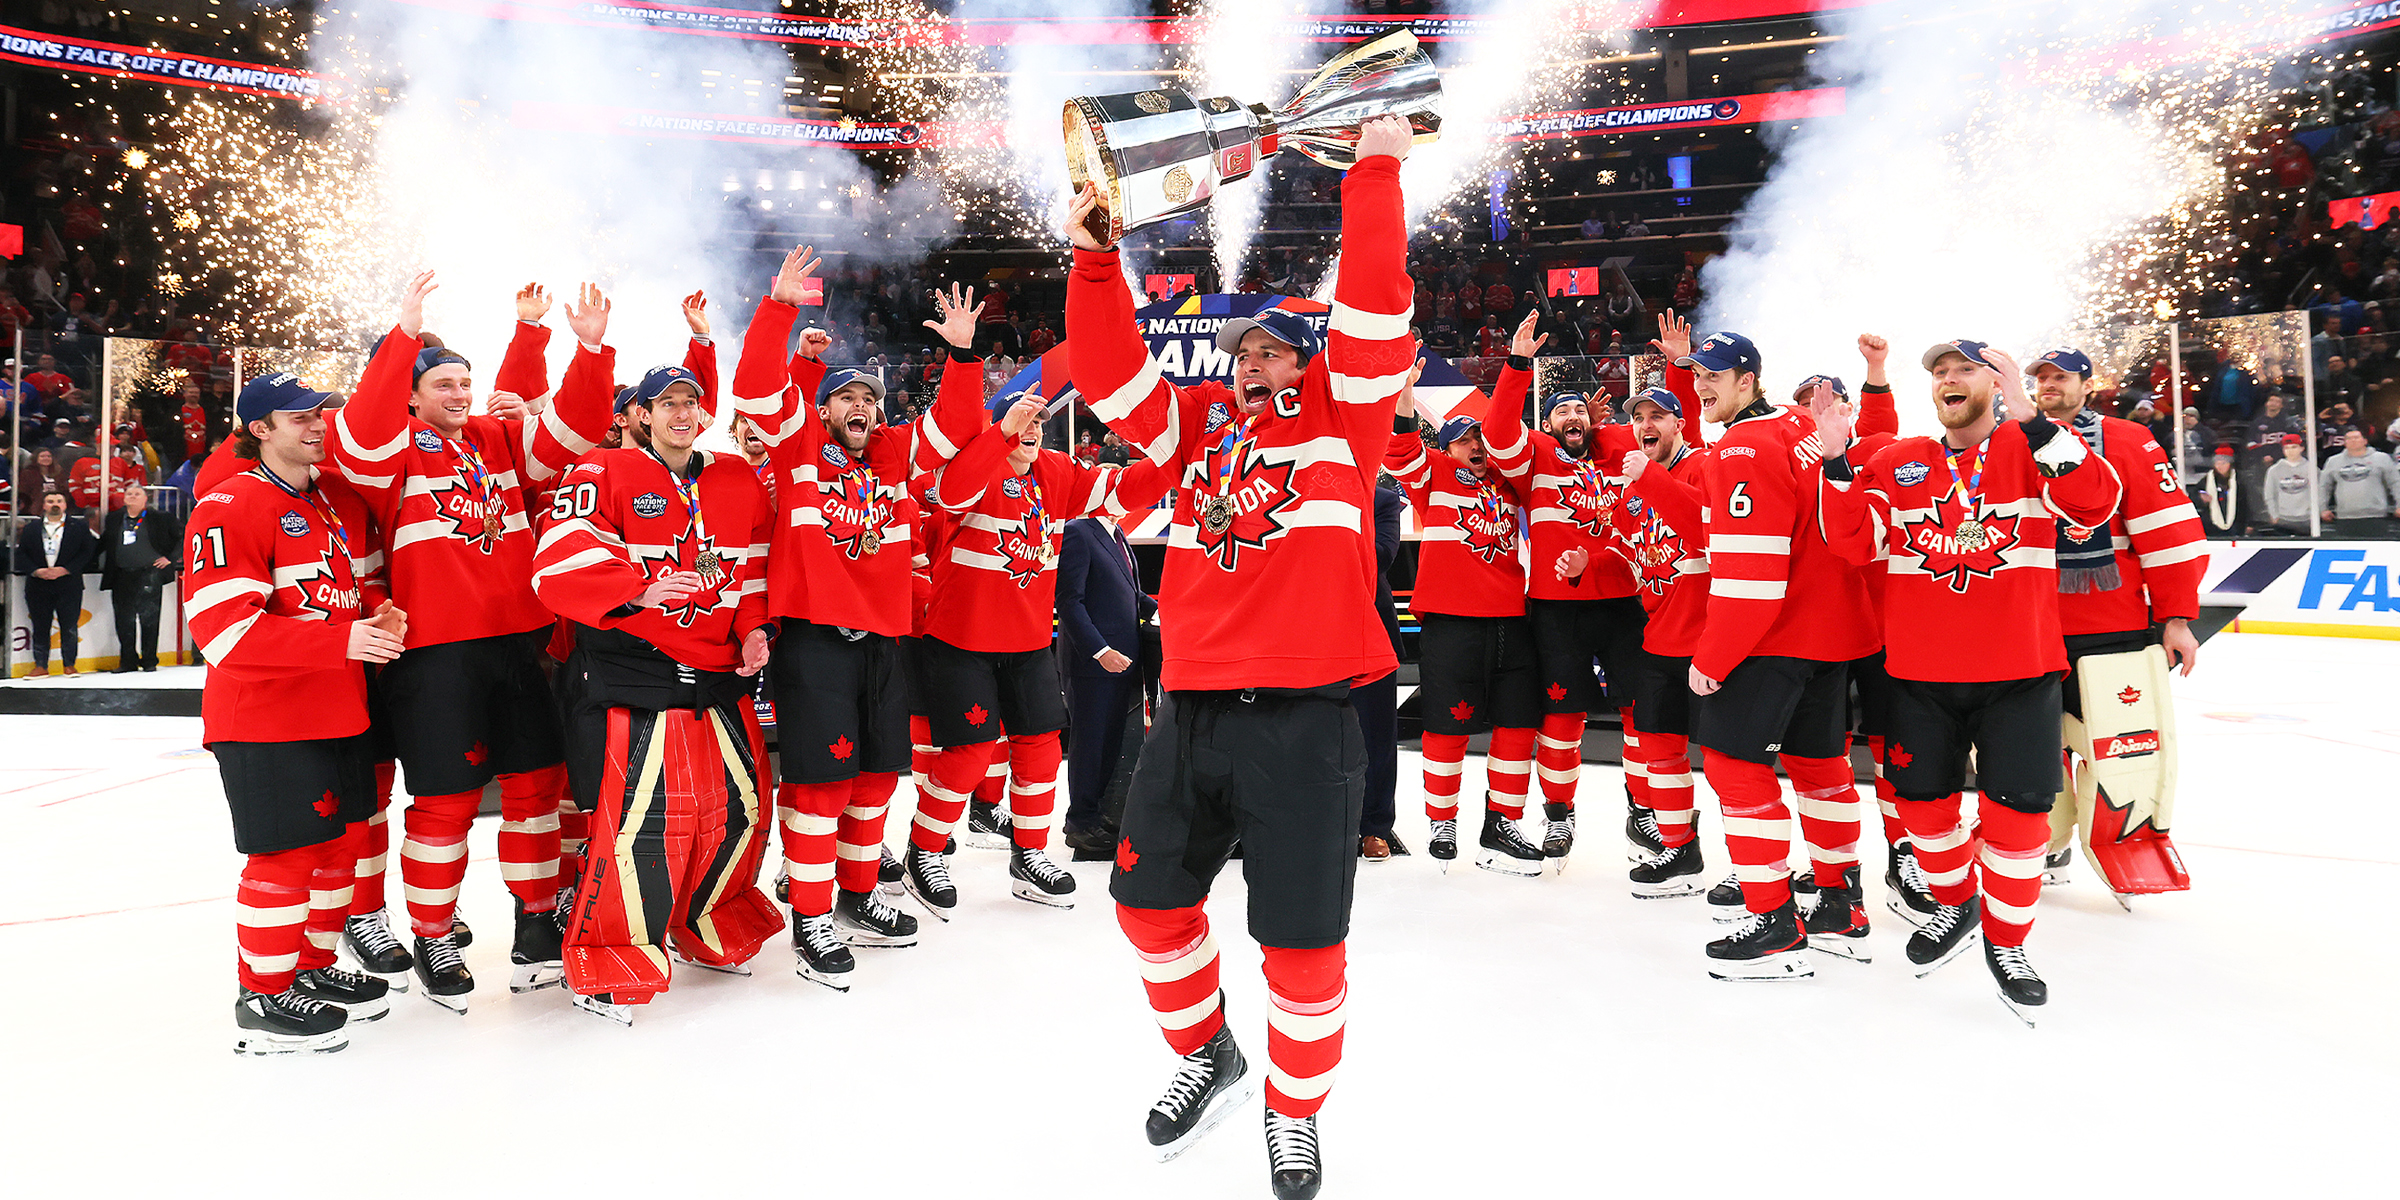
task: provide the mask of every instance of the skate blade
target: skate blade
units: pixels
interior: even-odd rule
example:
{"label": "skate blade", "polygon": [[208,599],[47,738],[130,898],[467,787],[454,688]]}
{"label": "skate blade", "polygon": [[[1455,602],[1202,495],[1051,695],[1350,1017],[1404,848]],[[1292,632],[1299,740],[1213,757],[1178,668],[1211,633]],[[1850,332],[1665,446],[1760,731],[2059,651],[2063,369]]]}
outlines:
{"label": "skate blade", "polygon": [[1520,878],[1538,878],[1543,872],[1543,860],[1523,860],[1495,851],[1486,851],[1478,856],[1476,864],[1478,868],[1495,873]]}
{"label": "skate blade", "polygon": [[1809,940],[1809,948],[1833,957],[1863,964],[1872,962],[1865,936],[1853,937],[1836,934],[1812,935]]}
{"label": "skate blade", "polygon": [[309,1053],[332,1053],[346,1049],[349,1043],[345,1031],[335,1030],[324,1034],[301,1037],[280,1036],[252,1031],[246,1032],[238,1037],[234,1048],[236,1053],[259,1057]]}
{"label": "skate blade", "polygon": [[801,977],[822,985],[837,992],[846,993],[850,990],[850,977],[853,972],[830,973],[818,972],[803,959],[796,964],[796,973]]}
{"label": "skate blade", "polygon": [[754,973],[748,963],[713,964],[690,958],[679,952],[674,952],[671,956],[674,963],[706,971],[740,977],[749,977]]}
{"label": "skate blade", "polygon": [[1921,927],[1930,914],[1918,912],[1896,897],[1886,896],[1886,908],[1913,928]]}
{"label": "skate blade", "polygon": [[564,984],[563,962],[517,963],[513,968],[509,989],[513,994],[524,994]]}
{"label": "skate blade", "polygon": [[1014,844],[1012,836],[970,830],[959,839],[962,846],[969,849],[1006,851],[1012,848]]}
{"label": "skate blade", "polygon": [[339,951],[339,960],[348,962],[351,968],[358,972],[384,981],[391,992],[408,992],[413,976],[413,964],[396,972],[389,973],[372,970],[344,942]]}
{"label": "skate blade", "polygon": [[467,1014],[471,993],[463,993],[448,996],[436,994],[429,990],[423,993],[426,999],[444,1009],[462,1016]]}
{"label": "skate blade", "polygon": [[895,935],[887,935],[854,928],[843,928],[841,932],[846,945],[855,948],[899,948],[917,945],[919,935],[915,933]]}
{"label": "skate blade", "polygon": [[1979,928],[1964,937],[1947,952],[1932,962],[1913,966],[1915,976],[1921,979],[1940,969],[1956,959],[1969,948],[1980,944],[1983,937]]}
{"label": "skate blade", "polygon": [[1075,906],[1074,901],[1065,895],[1052,895],[1031,882],[1011,879],[1011,894],[1019,899],[1044,906],[1072,910]]}
{"label": "skate blade", "polygon": [[1217,1095],[1196,1125],[1183,1136],[1165,1145],[1153,1148],[1160,1163],[1172,1161],[1213,1130],[1235,1111],[1247,1103],[1256,1093],[1257,1085],[1245,1062],[1244,1075]]}
{"label": "skate blade", "polygon": [[388,995],[373,1000],[349,1005],[335,1005],[343,1008],[351,1024],[376,1021],[388,1016],[392,1007]]}
{"label": "skate blade", "polygon": [[2046,869],[2043,874],[2043,886],[2048,887],[2054,887],[2063,886],[2070,882],[2071,876],[2066,869]]}
{"label": "skate blade", "polygon": [[1648,900],[1672,898],[1681,898],[1704,895],[1707,889],[1695,883],[1676,880],[1650,884],[1635,883],[1631,885],[1631,894],[1635,899]]}
{"label": "skate blade", "polygon": [[1759,959],[1739,963],[1711,960],[1709,975],[1714,979],[1738,982],[1769,982],[1799,980],[1813,977],[1814,969],[1804,955],[1805,946],[1765,956]]}
{"label": "skate blade", "polygon": [[2003,992],[1996,992],[1997,999],[2030,1030],[2038,1027],[2032,1012],[2038,1012],[2038,1008],[2031,1011],[2012,1000]]}
{"label": "skate blade", "polygon": [[1748,910],[1742,904],[1728,905],[1712,905],[1710,915],[1714,923],[1727,925],[1738,923],[1748,917]]}
{"label": "skate blade", "polygon": [[2109,894],[2122,910],[2128,913],[2132,912],[2129,894],[2111,890]]}
{"label": "skate blade", "polygon": [[574,995],[572,1005],[576,1010],[588,1013],[614,1023],[620,1027],[629,1028],[633,1022],[631,1006],[600,1001],[595,998],[582,995]]}
{"label": "skate blade", "polygon": [[1546,873],[1554,875],[1563,875],[1567,865],[1567,857],[1563,855],[1557,856],[1546,856],[1543,865]]}

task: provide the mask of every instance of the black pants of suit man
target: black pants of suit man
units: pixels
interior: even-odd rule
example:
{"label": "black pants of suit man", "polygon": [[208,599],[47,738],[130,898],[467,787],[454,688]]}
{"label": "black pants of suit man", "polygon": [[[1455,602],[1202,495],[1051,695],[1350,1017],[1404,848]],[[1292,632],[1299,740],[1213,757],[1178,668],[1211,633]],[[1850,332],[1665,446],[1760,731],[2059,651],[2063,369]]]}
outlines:
{"label": "black pants of suit man", "polygon": [[1395,800],[1398,769],[1397,723],[1397,671],[1380,679],[1351,689],[1350,696],[1367,748],[1365,800],[1359,830],[1360,837],[1375,836],[1390,840],[1395,836],[1396,804]]}
{"label": "black pants of suit man", "polygon": [[114,618],[120,651],[119,670],[154,670],[158,664],[163,572],[143,572],[155,578],[133,579],[129,573],[120,575],[111,593]]}
{"label": "black pants of suit man", "polygon": [[1104,809],[1104,799],[1124,757],[1126,726],[1141,697],[1142,675],[1135,666],[1118,673],[1069,672],[1064,678],[1069,714],[1068,779],[1069,802],[1063,825],[1063,836],[1103,830],[1111,824]]}
{"label": "black pants of suit man", "polygon": [[24,588],[31,627],[32,650],[37,671],[46,671],[50,660],[50,638],[54,619],[58,626],[62,664],[71,670],[77,662],[79,647],[79,625],[83,604],[84,582],[80,575],[71,574],[50,580],[27,577]]}

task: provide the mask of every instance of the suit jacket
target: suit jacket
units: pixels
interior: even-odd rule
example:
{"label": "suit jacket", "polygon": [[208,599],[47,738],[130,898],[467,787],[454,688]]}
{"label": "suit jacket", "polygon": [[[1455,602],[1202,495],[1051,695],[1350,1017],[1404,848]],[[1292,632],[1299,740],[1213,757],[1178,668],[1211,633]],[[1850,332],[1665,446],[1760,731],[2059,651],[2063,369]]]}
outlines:
{"label": "suit jacket", "polygon": [[1156,601],[1141,589],[1130,560],[1120,552],[1100,518],[1080,518],[1066,523],[1057,577],[1057,613],[1069,674],[1109,675],[1093,656],[1108,647],[1137,660],[1141,657],[1140,620],[1156,613]]}
{"label": "suit jacket", "polygon": [[[58,563],[47,562],[44,553],[43,523],[38,517],[26,523],[19,531],[12,569],[14,573],[28,577],[28,586],[82,585],[80,576],[98,570],[99,540],[91,533],[83,517],[71,514],[64,523]],[[46,581],[31,578],[33,571],[51,566],[68,567],[69,575],[58,580]]]}
{"label": "suit jacket", "polygon": [[[169,566],[151,571],[149,583],[159,586],[176,576],[181,566],[181,524],[174,515],[153,507],[145,511],[137,537],[140,542],[168,561]],[[126,518],[124,511],[120,509],[109,514],[98,542],[100,587],[103,591],[116,589],[119,577],[115,552],[120,543]]]}
{"label": "suit jacket", "polygon": [[1391,571],[1402,542],[1402,514],[1407,502],[1402,492],[1387,476],[1378,482],[1375,498],[1377,581],[1376,606],[1396,655],[1402,654],[1402,638],[1390,582]]}

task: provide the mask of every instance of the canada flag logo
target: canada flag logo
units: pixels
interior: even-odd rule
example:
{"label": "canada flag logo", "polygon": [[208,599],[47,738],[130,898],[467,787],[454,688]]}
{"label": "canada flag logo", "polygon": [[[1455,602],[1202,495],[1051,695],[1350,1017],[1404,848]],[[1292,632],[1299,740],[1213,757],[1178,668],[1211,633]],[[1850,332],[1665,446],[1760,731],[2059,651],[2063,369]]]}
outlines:
{"label": "canada flag logo", "polygon": [[[487,504],[483,498],[459,480],[431,485],[429,492],[438,516],[449,523],[448,534],[466,541],[471,548],[484,555],[494,554],[505,532],[507,515],[504,504]],[[487,516],[495,519],[487,524]]]}
{"label": "canada flag logo", "polygon": [[2116,697],[2122,705],[2130,706],[2139,703],[2144,693],[2139,689],[2128,685],[2119,691]]}

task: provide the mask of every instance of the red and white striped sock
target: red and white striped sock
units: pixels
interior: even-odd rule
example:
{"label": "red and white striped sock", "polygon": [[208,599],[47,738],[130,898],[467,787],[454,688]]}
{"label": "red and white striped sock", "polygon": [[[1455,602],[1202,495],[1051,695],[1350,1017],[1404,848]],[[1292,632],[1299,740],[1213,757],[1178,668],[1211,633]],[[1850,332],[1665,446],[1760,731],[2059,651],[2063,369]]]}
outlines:
{"label": "red and white striped sock", "polygon": [[939,748],[933,745],[929,719],[921,715],[911,715],[909,722],[911,745],[911,783],[922,797],[929,778],[934,758],[939,754]]}
{"label": "red and white striped sock", "polygon": [[1001,753],[1002,742],[993,741],[940,749],[934,753],[920,782],[917,810],[910,832],[911,844],[928,853],[942,853],[964,815],[973,790],[980,785],[993,758]]}
{"label": "red and white striped sock", "polygon": [[889,799],[897,786],[897,772],[861,773],[850,782],[850,794],[838,822],[836,853],[836,882],[844,891],[867,892],[878,887],[884,825]]}
{"label": "red and white striped sock", "polygon": [[1448,820],[1456,818],[1467,736],[1427,732],[1422,735],[1421,744],[1426,812],[1429,820]]}
{"label": "red and white striped sock", "polygon": [[361,854],[354,867],[352,915],[368,915],[380,911],[386,903],[384,881],[390,846],[389,808],[396,764],[384,761],[375,765],[377,796],[375,814],[369,819],[361,845]]}
{"label": "red and white striped sock", "polygon": [[1782,795],[1781,782],[1771,767],[1711,752],[1706,758],[1705,775],[1718,798],[1728,849],[1748,912],[1772,912],[1790,902],[1788,858],[1792,835],[1790,813]]}
{"label": "red and white striped sock", "polygon": [[1579,786],[1582,740],[1585,728],[1585,714],[1581,713],[1546,714],[1538,731],[1535,759],[1543,800],[1548,804],[1563,804],[1572,812]]}
{"label": "red and white striped sock", "polygon": [[1659,828],[1663,845],[1673,847],[1690,843],[1695,835],[1694,781],[1690,765],[1687,735],[1653,732],[1642,734],[1642,747],[1649,760],[1645,763],[1650,805]]}
{"label": "red and white striped sock", "polygon": [[1006,808],[1006,790],[1008,781],[1009,763],[1006,753],[996,750],[987,767],[985,777],[975,789],[974,800]]}
{"label": "red and white striped sock", "polygon": [[831,912],[835,879],[836,839],[840,818],[851,794],[852,782],[847,780],[828,783],[780,785],[776,796],[783,827],[782,839],[789,903],[798,916],[816,916]]}
{"label": "red and white striped sock", "polygon": [[526,914],[554,911],[559,887],[560,826],[558,811],[566,790],[566,771],[562,764],[499,776],[501,812],[497,851],[503,880]]}
{"label": "red and white striped sock", "polygon": [[591,814],[577,809],[571,796],[561,795],[558,813],[559,833],[559,871],[560,891],[571,896],[580,882],[588,849]]}
{"label": "red and white striped sock", "polygon": [[1636,804],[1656,811],[1648,762],[1654,752],[1644,739],[1646,735],[1638,729],[1631,709],[1626,709],[1621,718],[1621,737],[1623,748],[1620,761],[1623,780],[1627,795]]}
{"label": "red and white striped sock", "polygon": [[1118,922],[1141,959],[1141,971],[1148,999],[1168,1044],[1181,1056],[1197,1052],[1222,1026],[1218,953],[1203,907],[1157,910],[1133,908],[1117,905]]}
{"label": "red and white striped sock", "polygon": [[1874,765],[1873,787],[1881,817],[1886,844],[1895,847],[1903,845],[1907,837],[1906,828],[1899,815],[1896,791],[1887,776],[1885,740],[1880,734],[1868,737],[1870,755]]}
{"label": "red and white striped sock", "polygon": [[1843,887],[1847,870],[1859,863],[1857,847],[1861,829],[1860,803],[1851,762],[1846,756],[1830,758],[1803,758],[1786,754],[1780,757],[1796,797],[1800,830],[1813,865],[1814,881],[1821,887]]}
{"label": "red and white striped sock", "polygon": [[1297,949],[1263,946],[1263,969],[1270,991],[1268,1048],[1270,1064],[1265,1104],[1276,1113],[1295,1118],[1316,1114],[1331,1088],[1341,1056],[1344,1035],[1346,990],[1346,948],[1342,942],[1325,948]]}
{"label": "red and white striped sock", "polygon": [[414,935],[433,939],[449,934],[458,895],[467,865],[467,835],[481,800],[481,789],[453,794],[414,797],[405,812],[400,864],[404,901]]}
{"label": "red and white striped sock", "polygon": [[1059,733],[1054,731],[1035,735],[1011,735],[1007,738],[1010,806],[1016,846],[1031,850],[1045,850],[1056,821],[1056,794],[1062,755]]}
{"label": "red and white striped sock", "polygon": [[1986,795],[1979,803],[1981,852],[1979,856],[1984,903],[1982,930],[1993,946],[2022,946],[2031,930],[2042,885],[2043,866],[2049,838],[2048,814],[2028,813],[2004,806]]}
{"label": "red and white striped sock", "polygon": [[1487,758],[1487,808],[1515,820],[1523,818],[1530,782],[1533,750],[1537,732],[1531,727],[1495,729],[1491,736]]}
{"label": "red and white striped sock", "polygon": [[367,838],[368,821],[348,823],[342,836],[315,848],[318,852],[309,882],[309,910],[305,925],[306,940],[298,962],[299,970],[315,970],[333,965],[347,918],[354,903],[354,869]]}
{"label": "red and white striped sock", "polygon": [[275,853],[248,855],[241,875],[236,898],[238,976],[241,987],[261,994],[280,994],[291,987],[302,954],[311,907],[310,882],[320,858],[320,847],[313,846]]}
{"label": "red and white striped sock", "polygon": [[1926,878],[1929,891],[1939,903],[1958,906],[1975,894],[1978,885],[1972,868],[1974,827],[1963,819],[1959,793],[1925,802],[1902,797],[1897,804],[1919,867]]}

